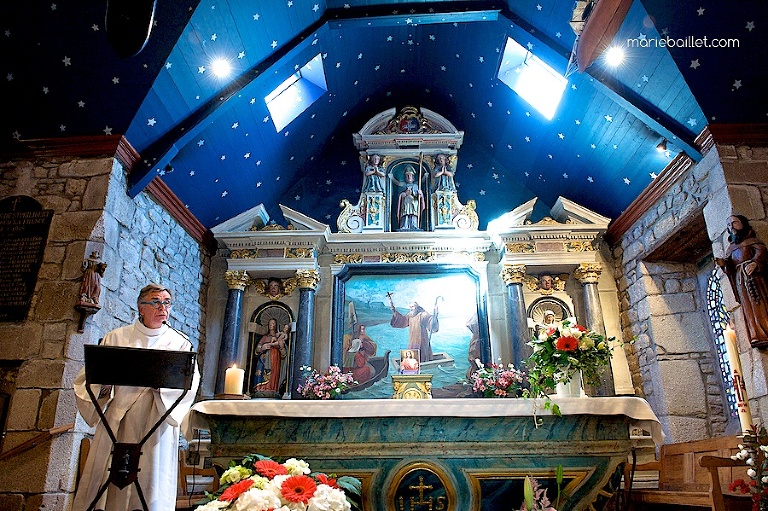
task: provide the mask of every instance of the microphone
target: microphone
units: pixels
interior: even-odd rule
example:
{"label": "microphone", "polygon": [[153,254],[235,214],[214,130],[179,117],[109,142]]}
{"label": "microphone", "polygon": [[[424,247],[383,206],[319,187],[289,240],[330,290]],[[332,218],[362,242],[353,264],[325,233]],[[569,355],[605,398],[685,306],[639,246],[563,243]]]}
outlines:
{"label": "microphone", "polygon": [[186,341],[190,343],[190,351],[193,351],[194,346],[192,344],[190,339],[188,335],[187,335],[183,332],[175,328],[166,321],[168,320],[163,320],[162,323],[183,337]]}

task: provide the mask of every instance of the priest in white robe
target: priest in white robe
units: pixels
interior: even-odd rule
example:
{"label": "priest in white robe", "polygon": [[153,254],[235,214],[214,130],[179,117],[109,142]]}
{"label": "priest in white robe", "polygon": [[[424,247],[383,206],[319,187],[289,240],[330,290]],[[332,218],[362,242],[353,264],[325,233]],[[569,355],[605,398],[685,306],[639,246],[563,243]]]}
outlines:
{"label": "priest in white robe", "polygon": [[[143,445],[139,463],[138,481],[150,511],[173,511],[175,507],[178,475],[179,426],[194,402],[200,378],[195,366],[192,387],[180,403]],[[91,385],[91,390],[95,395],[114,434],[120,443],[138,443],[155,423],[179,397],[183,391],[179,389],[156,389],[141,387]],[[140,291],[138,299],[139,318],[134,324],[116,329],[106,334],[102,345],[180,351],[190,350],[192,346],[189,340],[166,324],[172,299],[170,291],[157,284],[150,284]],[[96,496],[99,489],[109,477],[112,443],[86,390],[84,369],[75,377],[74,386],[78,409],[85,421],[96,430],[72,509],[78,511],[85,511]],[[114,484],[110,484],[97,503],[95,509],[109,511],[129,511],[143,508],[134,483],[121,490]]]}

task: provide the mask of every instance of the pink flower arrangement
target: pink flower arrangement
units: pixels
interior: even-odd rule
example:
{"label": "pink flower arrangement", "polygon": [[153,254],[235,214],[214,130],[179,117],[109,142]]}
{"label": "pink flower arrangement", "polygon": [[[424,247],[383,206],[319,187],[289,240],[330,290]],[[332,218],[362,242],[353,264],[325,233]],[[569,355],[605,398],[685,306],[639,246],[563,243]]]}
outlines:
{"label": "pink flower arrangement", "polygon": [[491,364],[484,366],[479,359],[474,362],[478,365],[479,369],[470,375],[474,391],[483,394],[483,397],[518,397],[518,392],[524,379],[524,374],[516,369],[511,363],[506,367],[500,364]]}
{"label": "pink flower arrangement", "polygon": [[320,399],[325,400],[339,398],[352,385],[356,383],[351,373],[342,373],[341,369],[337,366],[330,366],[327,373],[323,374],[307,366],[303,366],[299,368],[307,374],[303,385],[299,385],[297,389],[302,396],[308,399]]}
{"label": "pink flower arrangement", "polygon": [[221,475],[220,481],[222,485],[216,493],[208,495],[209,500],[196,507],[197,511],[216,511],[224,509],[233,509],[239,511],[293,511],[297,510],[314,511],[348,511],[360,509],[361,484],[359,480],[348,476],[334,478],[322,473],[311,473],[309,465],[302,460],[292,458],[281,464],[260,455],[254,454],[246,457],[241,464],[231,463],[229,468]]}

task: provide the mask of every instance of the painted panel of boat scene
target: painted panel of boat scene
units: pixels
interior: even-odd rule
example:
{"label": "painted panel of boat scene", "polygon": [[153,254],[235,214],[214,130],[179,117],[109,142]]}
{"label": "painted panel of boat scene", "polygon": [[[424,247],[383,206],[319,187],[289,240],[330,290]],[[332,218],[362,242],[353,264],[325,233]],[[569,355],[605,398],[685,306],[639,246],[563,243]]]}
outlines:
{"label": "painted panel of boat scene", "polygon": [[345,284],[345,314],[343,344],[343,370],[353,373],[358,384],[345,394],[344,399],[368,398],[392,398],[393,390],[390,375],[401,374],[401,350],[413,350],[420,355],[419,373],[432,375],[432,388],[434,397],[457,397],[471,394],[471,387],[465,383],[471,360],[480,357],[478,338],[478,283],[466,273],[448,274],[354,275]]}

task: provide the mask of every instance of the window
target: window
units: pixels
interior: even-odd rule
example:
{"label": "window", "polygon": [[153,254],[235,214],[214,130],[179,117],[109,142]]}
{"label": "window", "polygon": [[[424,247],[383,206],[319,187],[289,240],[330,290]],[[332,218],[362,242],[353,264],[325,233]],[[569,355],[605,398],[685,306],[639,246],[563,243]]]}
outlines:
{"label": "window", "polygon": [[502,61],[499,68],[498,78],[506,84],[522,98],[549,120],[553,117],[561,99],[567,84],[567,80],[539,58],[511,38],[508,38]]}
{"label": "window", "polygon": [[319,54],[284,81],[268,95],[265,98],[266,105],[270,113],[277,132],[279,132],[295,119],[327,91],[327,86],[323,66],[321,54]]}
{"label": "window", "polygon": [[731,417],[737,417],[737,401],[731,377],[730,363],[727,354],[723,333],[730,319],[727,311],[723,303],[723,295],[717,276],[717,269],[713,269],[707,282],[707,290],[706,295],[707,309],[713,332],[713,336],[715,347],[717,354],[717,359],[721,377],[724,385],[727,403]]}

